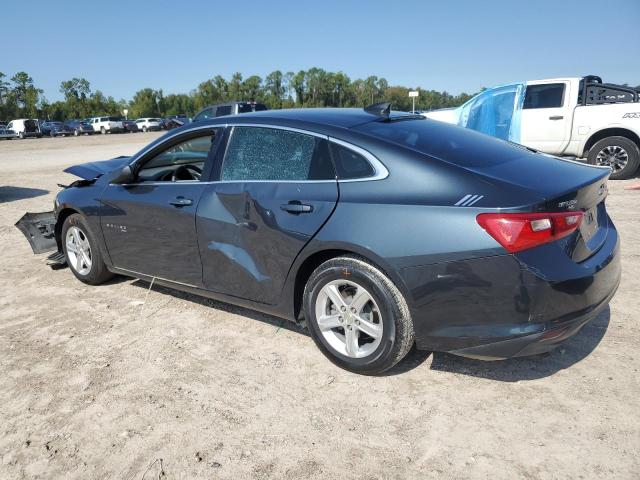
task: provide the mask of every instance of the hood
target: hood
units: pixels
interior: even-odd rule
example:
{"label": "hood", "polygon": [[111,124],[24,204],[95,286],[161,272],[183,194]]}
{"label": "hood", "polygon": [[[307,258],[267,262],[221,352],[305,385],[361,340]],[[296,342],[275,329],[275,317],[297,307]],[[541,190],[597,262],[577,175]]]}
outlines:
{"label": "hood", "polygon": [[125,165],[130,161],[131,157],[123,156],[109,160],[92,162],[75,165],[64,170],[64,172],[72,174],[86,180],[91,180],[104,174],[115,170]]}

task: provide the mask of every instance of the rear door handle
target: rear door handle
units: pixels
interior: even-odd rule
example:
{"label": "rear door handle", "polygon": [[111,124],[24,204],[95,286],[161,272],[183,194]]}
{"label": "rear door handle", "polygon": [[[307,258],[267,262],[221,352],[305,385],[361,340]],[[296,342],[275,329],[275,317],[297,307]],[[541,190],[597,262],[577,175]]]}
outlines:
{"label": "rear door handle", "polygon": [[564,118],[564,116],[559,115],[557,116],[550,116],[549,119],[552,120],[560,120]]}
{"label": "rear door handle", "polygon": [[189,206],[193,204],[193,200],[192,199],[188,199],[181,196],[179,196],[169,202],[172,205],[176,207],[180,207]]}
{"label": "rear door handle", "polygon": [[309,213],[313,211],[312,205],[303,204],[298,201],[292,201],[288,203],[280,205],[280,209],[287,212],[294,214]]}

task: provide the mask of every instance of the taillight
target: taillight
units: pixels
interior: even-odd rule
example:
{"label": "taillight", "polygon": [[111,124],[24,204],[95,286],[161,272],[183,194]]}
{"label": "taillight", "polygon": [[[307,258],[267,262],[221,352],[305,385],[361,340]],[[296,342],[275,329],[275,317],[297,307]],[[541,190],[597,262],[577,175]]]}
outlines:
{"label": "taillight", "polygon": [[477,222],[508,251],[512,253],[535,247],[568,236],[578,228],[583,218],[583,212],[562,212],[560,213],[486,213],[477,215]]}

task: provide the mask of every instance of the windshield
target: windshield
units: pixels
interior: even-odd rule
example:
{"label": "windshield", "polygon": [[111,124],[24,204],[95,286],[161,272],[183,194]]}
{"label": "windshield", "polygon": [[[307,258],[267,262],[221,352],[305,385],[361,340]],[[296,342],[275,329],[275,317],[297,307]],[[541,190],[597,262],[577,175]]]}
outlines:
{"label": "windshield", "polygon": [[465,167],[475,167],[496,165],[508,161],[516,156],[523,155],[523,147],[504,141],[467,129],[434,120],[421,119],[390,122],[379,122],[375,121],[354,127],[355,130],[380,138],[437,158]]}

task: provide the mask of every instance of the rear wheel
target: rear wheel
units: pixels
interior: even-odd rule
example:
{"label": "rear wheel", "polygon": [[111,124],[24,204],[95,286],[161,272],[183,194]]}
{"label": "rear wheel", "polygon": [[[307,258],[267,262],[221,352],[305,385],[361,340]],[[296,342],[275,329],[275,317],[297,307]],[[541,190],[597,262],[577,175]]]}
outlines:
{"label": "rear wheel", "polygon": [[104,134],[102,135],[106,134],[106,130],[104,126],[103,125],[100,129],[101,134]]}
{"label": "rear wheel", "polygon": [[309,278],[304,293],[304,311],[309,331],[319,349],[336,365],[356,373],[372,375],[381,373],[392,367],[405,357],[414,342],[413,325],[407,304],[402,294],[389,278],[375,266],[360,257],[345,256],[332,259],[320,265]]}
{"label": "rear wheel", "polygon": [[87,284],[96,285],[100,284],[112,278],[114,274],[108,271],[97,243],[84,218],[78,214],[73,214],[65,219],[62,229],[62,241],[63,249],[67,262],[73,273],[79,280]]}
{"label": "rear wheel", "polygon": [[24,132],[19,132],[18,136],[19,136],[20,139],[24,139],[25,137]]}
{"label": "rear wheel", "polygon": [[603,139],[594,144],[590,150],[587,159],[590,164],[602,166],[609,166],[612,170],[611,179],[627,179],[632,177],[637,171],[640,164],[640,151],[637,145],[631,140],[625,137],[617,136],[611,136]]}

